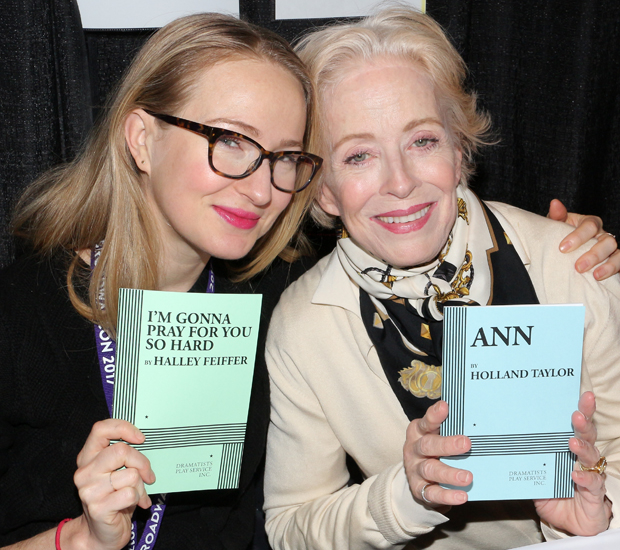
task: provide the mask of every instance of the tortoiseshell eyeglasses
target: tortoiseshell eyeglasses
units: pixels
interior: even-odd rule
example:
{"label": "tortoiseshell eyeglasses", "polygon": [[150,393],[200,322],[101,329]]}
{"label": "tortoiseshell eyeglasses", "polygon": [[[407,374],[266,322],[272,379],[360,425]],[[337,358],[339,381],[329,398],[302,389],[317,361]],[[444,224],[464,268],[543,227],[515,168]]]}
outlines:
{"label": "tortoiseshell eyeglasses", "polygon": [[321,166],[323,161],[321,157],[309,153],[298,151],[287,151],[271,152],[265,149],[254,140],[240,133],[206,125],[170,115],[144,110],[150,115],[169,124],[185,129],[206,138],[209,142],[208,161],[211,168],[214,172],[221,176],[233,179],[241,179],[247,177],[257,170],[265,159],[269,161],[272,185],[277,189],[286,193],[298,193],[308,186]]}

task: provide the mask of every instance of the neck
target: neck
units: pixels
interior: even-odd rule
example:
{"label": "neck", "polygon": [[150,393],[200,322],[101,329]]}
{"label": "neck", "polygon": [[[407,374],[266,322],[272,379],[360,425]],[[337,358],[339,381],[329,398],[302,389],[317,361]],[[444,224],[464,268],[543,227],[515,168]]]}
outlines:
{"label": "neck", "polygon": [[181,292],[186,292],[190,290],[196,282],[204,269],[210,257],[204,258],[195,258],[185,261],[165,261],[160,270],[158,290]]}
{"label": "neck", "polygon": [[[200,257],[187,258],[184,262],[181,258],[174,261],[165,261],[160,268],[158,290],[181,292],[186,292],[190,290],[198,279],[209,260],[210,256]],[[91,249],[82,249],[77,252],[84,262],[89,266],[91,259]]]}

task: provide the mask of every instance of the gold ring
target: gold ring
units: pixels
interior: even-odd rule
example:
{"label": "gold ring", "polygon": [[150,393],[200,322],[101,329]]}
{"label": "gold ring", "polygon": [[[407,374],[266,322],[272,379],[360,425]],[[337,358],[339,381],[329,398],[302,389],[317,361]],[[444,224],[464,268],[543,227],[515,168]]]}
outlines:
{"label": "gold ring", "polygon": [[597,472],[601,476],[605,471],[607,464],[606,458],[603,456],[601,456],[598,462],[592,467],[586,467],[579,461],[578,463],[581,471],[593,472]]}
{"label": "gold ring", "polygon": [[431,485],[433,484],[431,483],[426,483],[428,484],[424,485],[421,491],[421,497],[424,502],[431,504],[432,503],[430,500],[429,501],[425,495],[426,488]]}

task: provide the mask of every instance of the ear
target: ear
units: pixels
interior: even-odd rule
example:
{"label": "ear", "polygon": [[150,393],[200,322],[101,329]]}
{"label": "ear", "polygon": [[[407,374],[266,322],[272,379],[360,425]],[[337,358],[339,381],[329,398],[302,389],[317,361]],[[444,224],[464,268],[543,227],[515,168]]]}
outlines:
{"label": "ear", "polygon": [[335,195],[326,182],[321,187],[319,193],[318,202],[322,209],[329,214],[336,216],[340,216],[341,214],[339,204],[337,200]]}
{"label": "ear", "polygon": [[148,144],[148,138],[153,126],[153,122],[148,114],[141,109],[137,109],[129,114],[125,121],[125,140],[138,169],[148,175],[150,175],[151,169],[151,162]]}
{"label": "ear", "polygon": [[456,148],[455,151],[455,185],[459,185],[462,178],[462,156],[463,156],[461,148]]}

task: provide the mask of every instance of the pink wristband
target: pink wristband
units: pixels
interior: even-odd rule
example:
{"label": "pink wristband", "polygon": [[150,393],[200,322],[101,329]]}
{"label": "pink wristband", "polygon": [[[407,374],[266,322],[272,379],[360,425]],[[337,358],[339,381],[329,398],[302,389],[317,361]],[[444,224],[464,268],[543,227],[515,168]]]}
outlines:
{"label": "pink wristband", "polygon": [[61,521],[60,521],[57,527],[55,538],[55,544],[56,550],[61,550],[60,541],[60,536],[62,528],[64,524],[72,520],[74,518],[67,518]]}

